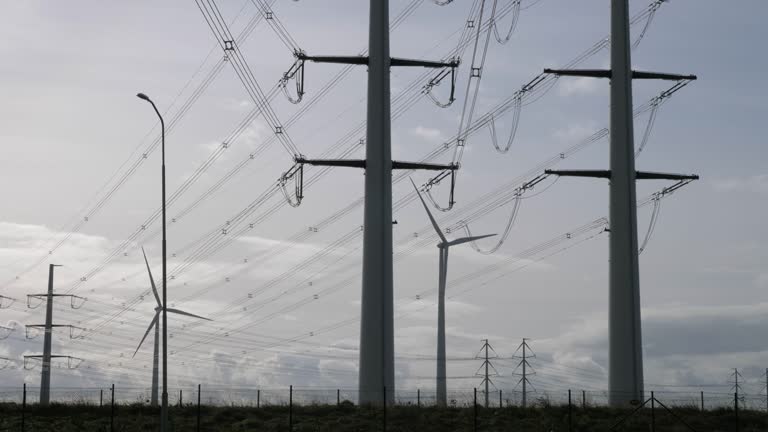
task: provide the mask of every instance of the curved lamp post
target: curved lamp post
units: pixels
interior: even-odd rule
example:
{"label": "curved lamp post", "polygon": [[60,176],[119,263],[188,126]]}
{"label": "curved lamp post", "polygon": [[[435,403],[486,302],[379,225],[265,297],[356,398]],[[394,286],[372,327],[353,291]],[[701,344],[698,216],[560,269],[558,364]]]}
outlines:
{"label": "curved lamp post", "polygon": [[168,410],[167,364],[167,281],[167,260],[166,237],[166,186],[165,163],[165,127],[163,118],[155,104],[148,96],[143,93],[138,93],[137,97],[146,101],[151,104],[161,123],[161,148],[162,166],[161,170],[162,182],[162,271],[163,275],[162,294],[162,344],[163,348],[162,361],[162,380],[163,384],[161,408],[161,432],[167,432]]}

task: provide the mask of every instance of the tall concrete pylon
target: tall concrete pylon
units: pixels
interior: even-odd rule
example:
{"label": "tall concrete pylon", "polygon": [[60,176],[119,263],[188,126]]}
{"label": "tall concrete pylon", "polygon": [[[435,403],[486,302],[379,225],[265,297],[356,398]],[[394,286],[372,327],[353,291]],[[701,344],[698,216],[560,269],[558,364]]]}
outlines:
{"label": "tall concrete pylon", "polygon": [[390,52],[389,37],[389,0],[370,0],[367,106],[366,163],[365,179],[364,224],[359,374],[359,398],[361,404],[382,403],[384,388],[389,389],[390,401],[394,401],[394,348],[392,226],[392,172],[391,139]]}
{"label": "tall concrete pylon", "polygon": [[639,278],[636,191],[636,179],[691,181],[698,179],[698,175],[686,175],[636,171],[633,118],[632,79],[655,79],[680,81],[695,80],[695,76],[636,71],[632,70],[629,9],[628,0],[611,0],[611,70],[558,70],[544,69],[548,73],[567,76],[578,76],[610,79],[610,170],[547,170],[546,173],[567,176],[604,178],[609,180],[610,222],[609,267],[609,403],[613,406],[626,406],[644,401],[642,340],[641,329],[641,308]]}
{"label": "tall concrete pylon", "polygon": [[458,165],[400,161],[393,161],[391,153],[391,112],[390,67],[420,67],[438,69],[458,67],[458,60],[444,61],[428,61],[390,57],[389,34],[389,0],[370,0],[369,47],[367,56],[311,56],[301,52],[296,53],[298,63],[292,70],[303,69],[304,62],[368,65],[366,155],[366,160],[322,159],[309,159],[297,154],[294,167],[281,177],[281,181],[297,177],[297,201],[303,196],[303,165],[361,168],[365,170],[365,185],[363,237],[363,256],[359,374],[359,403],[363,405],[381,405],[386,398],[388,404],[394,402],[395,386],[394,375],[394,319],[392,237],[392,169],[427,170],[452,172],[458,169]]}

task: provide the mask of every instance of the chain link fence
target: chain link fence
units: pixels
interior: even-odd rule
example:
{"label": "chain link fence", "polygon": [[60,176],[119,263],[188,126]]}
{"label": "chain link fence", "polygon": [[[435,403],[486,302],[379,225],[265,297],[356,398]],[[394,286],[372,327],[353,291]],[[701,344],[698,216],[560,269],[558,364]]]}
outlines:
{"label": "chain link fence", "polygon": [[[487,395],[480,388],[449,391],[447,408],[437,407],[434,390],[406,389],[389,394],[385,406],[362,407],[357,404],[359,396],[357,389],[308,388],[229,388],[200,386],[169,389],[168,397],[171,431],[346,431],[378,430],[415,431],[499,431],[506,430],[561,431],[640,430],[765,431],[768,427],[768,401],[764,395],[742,395],[712,392],[649,392],[645,401],[637,401],[636,406],[621,409],[608,407],[608,391],[569,390],[528,392],[525,396],[518,390],[492,390]],[[51,390],[51,404],[47,407],[38,406],[39,388],[26,386],[22,388],[0,387],[0,431],[159,431],[159,408],[150,405],[151,389],[136,387],[82,388],[57,388]]]}

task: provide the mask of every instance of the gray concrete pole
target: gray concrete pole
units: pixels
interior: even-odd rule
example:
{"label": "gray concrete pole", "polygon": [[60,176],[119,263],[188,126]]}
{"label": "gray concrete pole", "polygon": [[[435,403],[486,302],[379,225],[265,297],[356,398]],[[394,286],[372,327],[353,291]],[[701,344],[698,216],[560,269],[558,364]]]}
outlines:
{"label": "gray concrete pole", "polygon": [[394,403],[394,353],[392,239],[392,209],[390,111],[390,89],[389,0],[370,0],[367,126],[364,224],[363,269],[361,311],[359,394],[361,404],[382,404],[384,396],[383,388],[389,389],[388,396]]}
{"label": "gray concrete pole", "polygon": [[48,406],[50,399],[50,384],[51,364],[52,336],[53,290],[54,264],[49,264],[49,271],[48,287],[46,301],[46,315],[44,339],[44,343],[40,391],[40,397],[39,402],[41,406]]}
{"label": "gray concrete pole", "polygon": [[153,408],[158,406],[159,384],[158,380],[159,374],[159,344],[160,340],[159,327],[159,323],[155,324],[154,344],[153,367],[152,380],[151,399],[150,404]]}
{"label": "gray concrete pole", "polygon": [[440,255],[439,272],[438,312],[437,335],[437,360],[436,383],[436,403],[438,407],[443,407],[447,406],[447,387],[445,327],[445,296],[447,269],[448,251],[448,247],[444,245],[439,246]]}
{"label": "gray concrete pole", "polygon": [[614,406],[626,405],[633,400],[643,400],[643,367],[642,358],[639,280],[634,143],[632,104],[632,82],[628,0],[611,0],[611,68],[612,72],[610,94],[610,165],[611,171],[610,192],[610,226],[609,325],[609,403]]}

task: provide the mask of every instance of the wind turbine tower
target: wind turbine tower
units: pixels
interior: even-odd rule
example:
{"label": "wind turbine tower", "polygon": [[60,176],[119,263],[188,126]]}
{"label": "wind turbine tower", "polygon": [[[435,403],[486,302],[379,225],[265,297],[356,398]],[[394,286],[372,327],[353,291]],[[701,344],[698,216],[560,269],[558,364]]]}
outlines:
{"label": "wind turbine tower", "polygon": [[448,259],[449,247],[497,235],[495,234],[465,237],[449,241],[445,236],[440,228],[415,184],[411,179],[414,188],[440,240],[437,246],[439,250],[438,304],[437,345],[436,401],[438,406],[443,407],[447,405],[446,357],[445,332],[445,295],[448,265]]}
{"label": "wind turbine tower", "polygon": [[[159,371],[159,343],[160,339],[159,328],[159,321],[160,315],[163,309],[162,305],[151,271],[144,249],[142,247],[142,251],[147,269],[153,294],[157,304],[155,308],[155,314],[139,344],[133,356],[135,356],[151,330],[154,328],[154,343],[153,366],[152,381],[151,398],[150,403],[152,407],[157,407],[158,403],[159,387],[158,383]],[[172,308],[167,308],[167,312],[169,312],[196,318],[211,321],[210,319]]]}

